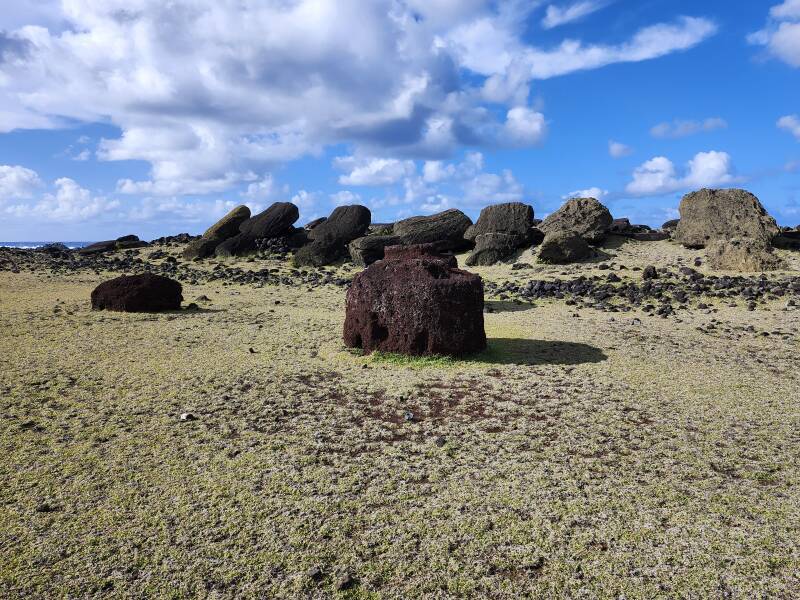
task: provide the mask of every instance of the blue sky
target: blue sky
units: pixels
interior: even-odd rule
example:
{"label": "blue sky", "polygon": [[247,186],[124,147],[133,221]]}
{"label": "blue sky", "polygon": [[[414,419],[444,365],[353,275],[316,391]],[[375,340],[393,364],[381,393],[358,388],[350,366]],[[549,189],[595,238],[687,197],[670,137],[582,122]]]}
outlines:
{"label": "blue sky", "polygon": [[0,14],[0,240],[100,239],[131,233],[147,238],[187,231],[197,234],[237,203],[259,210],[278,200],[298,203],[302,221],[328,214],[337,204],[366,203],[377,222],[457,207],[474,217],[486,204],[515,200],[529,202],[541,218],[572,195],[595,195],[616,215],[655,226],[674,216],[682,194],[700,187],[743,187],[754,192],[782,225],[800,225],[800,0],[697,1],[679,0],[336,0],[177,0],[167,5],[159,0],[27,0]]}

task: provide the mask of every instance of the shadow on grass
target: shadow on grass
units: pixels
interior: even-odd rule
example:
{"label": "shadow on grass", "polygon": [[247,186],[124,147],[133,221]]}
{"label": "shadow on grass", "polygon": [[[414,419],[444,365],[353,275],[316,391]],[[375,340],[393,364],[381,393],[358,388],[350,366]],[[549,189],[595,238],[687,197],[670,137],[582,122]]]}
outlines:
{"label": "shadow on grass", "polygon": [[537,340],[518,338],[489,338],[487,342],[487,349],[475,355],[458,358],[446,356],[410,356],[399,354],[376,352],[371,355],[372,362],[384,363],[415,368],[430,368],[455,366],[461,363],[494,365],[503,364],[532,365],[577,365],[587,363],[597,363],[606,360],[607,356],[598,348],[583,343]]}

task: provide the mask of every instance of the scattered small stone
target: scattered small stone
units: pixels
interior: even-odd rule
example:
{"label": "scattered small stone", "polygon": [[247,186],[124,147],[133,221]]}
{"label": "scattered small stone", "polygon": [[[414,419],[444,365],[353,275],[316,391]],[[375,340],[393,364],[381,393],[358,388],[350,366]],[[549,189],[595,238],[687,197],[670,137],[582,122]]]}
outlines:
{"label": "scattered small stone", "polygon": [[187,412],[186,413],[182,413],[180,416],[180,421],[192,421],[196,420],[196,416],[191,413]]}
{"label": "scattered small stone", "polygon": [[335,587],[337,591],[344,591],[353,588],[357,584],[357,580],[349,574],[346,573],[339,578],[336,583]]}
{"label": "scattered small stone", "polygon": [[319,566],[314,566],[309,569],[306,573],[306,577],[311,581],[316,584],[320,583],[324,578],[324,574],[322,570]]}

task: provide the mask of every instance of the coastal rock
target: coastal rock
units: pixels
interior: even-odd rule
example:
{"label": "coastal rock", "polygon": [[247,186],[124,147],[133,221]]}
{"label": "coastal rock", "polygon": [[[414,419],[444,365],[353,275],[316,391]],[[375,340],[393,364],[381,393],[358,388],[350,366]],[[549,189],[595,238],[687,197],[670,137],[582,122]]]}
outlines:
{"label": "coastal rock", "polygon": [[367,266],[375,262],[384,258],[384,250],[387,246],[391,246],[400,244],[400,238],[392,235],[370,235],[353,240],[348,246],[349,253],[354,263],[363,266]]}
{"label": "coastal rock", "polygon": [[143,242],[135,235],[126,235],[113,240],[100,241],[86,246],[78,250],[78,254],[86,256],[99,254],[125,248],[146,246],[147,244]]}
{"label": "coastal rock", "polygon": [[182,288],[180,283],[169,278],[151,273],[133,275],[126,275],[101,283],[91,292],[91,303],[93,309],[129,312],[155,312],[179,309],[182,301]]}
{"label": "coastal rock", "polygon": [[774,253],[771,247],[762,240],[743,238],[715,242],[710,245],[708,251],[709,265],[711,269],[742,272],[761,272],[781,269],[784,265],[780,259]]}
{"label": "coastal rock", "polygon": [[202,237],[208,239],[215,239],[224,240],[238,234],[240,230],[240,226],[251,217],[250,209],[244,205],[239,205],[233,209],[213,225],[206,230]]}
{"label": "coastal rock", "polygon": [[394,224],[393,233],[401,239],[404,245],[412,245],[433,243],[439,251],[464,249],[468,247],[469,243],[463,236],[472,223],[468,216],[458,209],[449,209],[431,216],[417,216],[402,220]]}
{"label": "coastal rock", "polygon": [[585,239],[576,233],[568,231],[558,231],[546,234],[540,246],[538,258],[540,262],[552,264],[565,264],[575,262],[586,258],[590,256],[591,250]]}
{"label": "coastal rock", "polygon": [[502,233],[486,233],[477,236],[475,240],[475,248],[465,261],[466,265],[471,266],[485,266],[492,265],[512,255],[517,249],[521,247],[521,239],[518,235]]}
{"label": "coastal rock", "polygon": [[459,356],[483,350],[486,346],[483,316],[483,285],[480,277],[454,267],[454,258],[435,255],[434,245],[407,248],[387,247],[385,259],[373,264],[356,276],[347,294],[345,319],[343,336],[346,346],[362,348],[367,352],[379,351],[418,355],[448,355]]}
{"label": "coastal rock", "polygon": [[294,204],[286,202],[276,202],[264,211],[242,222],[239,227],[239,233],[220,244],[216,250],[216,257],[223,257],[236,256],[254,251],[257,246],[257,240],[285,236],[290,230],[299,217],[299,210]]}
{"label": "coastal rock", "polygon": [[679,207],[681,218],[673,236],[675,240],[689,248],[702,248],[714,242],[731,240],[735,238],[746,238],[768,244],[781,232],[774,219],[768,215],[756,196],[742,189],[703,189],[684,196]]}
{"label": "coastal rock", "polygon": [[572,233],[579,236],[588,242],[596,244],[604,239],[613,220],[611,215],[607,208],[594,198],[573,198],[564,203],[558,210],[547,217],[538,227],[546,235],[559,232],[564,233]]}
{"label": "coastal rock", "polygon": [[342,257],[346,252],[346,247],[349,242],[364,235],[370,223],[371,214],[368,208],[360,205],[338,206],[326,220],[307,233],[311,243],[299,249],[293,258],[293,265],[298,266],[323,266],[329,264]]}

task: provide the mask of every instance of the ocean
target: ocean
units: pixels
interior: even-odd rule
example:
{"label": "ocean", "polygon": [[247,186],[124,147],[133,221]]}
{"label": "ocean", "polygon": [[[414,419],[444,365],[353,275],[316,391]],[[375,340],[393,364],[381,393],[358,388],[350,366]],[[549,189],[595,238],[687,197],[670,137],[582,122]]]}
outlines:
{"label": "ocean", "polygon": [[[0,247],[31,249],[39,248],[48,244],[55,243],[50,241],[43,241],[35,242],[31,241],[11,242],[6,242],[0,241]],[[84,241],[66,241],[62,243],[71,249],[84,247],[94,242]]]}

